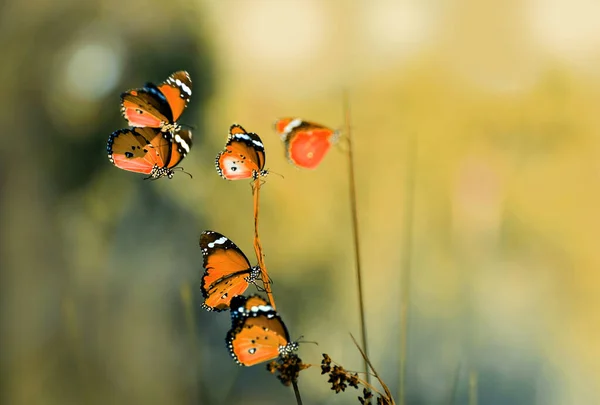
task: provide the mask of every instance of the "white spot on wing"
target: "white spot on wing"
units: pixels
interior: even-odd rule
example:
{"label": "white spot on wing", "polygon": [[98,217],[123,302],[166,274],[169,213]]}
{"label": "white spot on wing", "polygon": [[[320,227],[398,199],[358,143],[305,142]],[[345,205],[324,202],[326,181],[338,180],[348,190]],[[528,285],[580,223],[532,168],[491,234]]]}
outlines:
{"label": "white spot on wing", "polygon": [[176,134],[175,137],[175,142],[182,146],[183,150],[184,148],[187,154],[190,150],[189,146],[185,140],[178,134]]}
{"label": "white spot on wing", "polygon": [[175,82],[178,87],[180,87],[186,94],[187,92],[188,96],[191,96],[191,90],[186,84],[182,82],[178,79],[177,78]]}
{"label": "white spot on wing", "polygon": [[293,129],[301,125],[302,124],[302,120],[297,118],[297,119],[292,120],[284,129],[284,131],[283,131],[285,135],[289,134]]}
{"label": "white spot on wing", "polygon": [[208,243],[208,245],[206,245],[210,248],[214,248],[216,244],[223,244],[229,240],[225,237],[221,237],[213,242]]}

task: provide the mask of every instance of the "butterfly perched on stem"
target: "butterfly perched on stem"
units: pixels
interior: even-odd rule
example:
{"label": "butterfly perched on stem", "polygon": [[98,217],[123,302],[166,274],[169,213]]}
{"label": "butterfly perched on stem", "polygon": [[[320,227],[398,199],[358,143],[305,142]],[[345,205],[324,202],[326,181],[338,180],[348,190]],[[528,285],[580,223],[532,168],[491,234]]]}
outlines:
{"label": "butterfly perched on stem", "polygon": [[220,233],[212,231],[204,231],[201,235],[199,244],[202,252],[205,271],[201,284],[201,289],[204,299],[203,307],[208,310],[221,311],[229,308],[231,299],[235,296],[243,294],[246,290],[260,275],[260,270],[258,266],[253,267],[243,252],[229,239]]}
{"label": "butterfly perched on stem", "polygon": [[228,138],[224,150],[217,155],[215,162],[216,169],[219,175],[227,180],[256,179],[260,176],[266,176],[268,171],[264,169],[266,157],[263,143],[259,136],[254,133],[248,133],[244,128],[234,123],[230,128]]}
{"label": "butterfly perched on stem", "polygon": [[299,118],[288,118],[278,119],[275,123],[275,130],[279,135],[284,144],[286,156],[289,161],[296,166],[307,169],[315,169],[323,159],[332,144],[336,143],[340,135],[339,131],[334,130],[325,126],[311,122],[305,121]]}
{"label": "butterfly perched on stem", "polygon": [[130,90],[121,94],[121,110],[124,117],[132,127],[145,127],[158,128],[165,132],[176,133],[180,128],[177,122],[190,100],[192,92],[192,83],[189,74],[185,71],[178,71],[169,76],[165,81],[158,85],[148,82],[144,87]]}
{"label": "butterfly perched on stem", "polygon": [[143,128],[121,129],[114,132],[110,135],[107,144],[108,157],[111,163],[124,170],[148,175],[147,178],[156,179],[164,177],[172,178],[176,167],[190,151],[192,134],[188,129],[181,129],[174,135],[163,132],[156,128],[145,127]]}
{"label": "butterfly perched on stem", "polygon": [[235,297],[231,301],[231,312],[232,326],[226,337],[227,346],[233,358],[240,366],[251,366],[274,359],[284,357],[298,349],[298,343],[291,340],[286,327],[278,313],[261,297],[257,295],[246,297],[240,295]]}

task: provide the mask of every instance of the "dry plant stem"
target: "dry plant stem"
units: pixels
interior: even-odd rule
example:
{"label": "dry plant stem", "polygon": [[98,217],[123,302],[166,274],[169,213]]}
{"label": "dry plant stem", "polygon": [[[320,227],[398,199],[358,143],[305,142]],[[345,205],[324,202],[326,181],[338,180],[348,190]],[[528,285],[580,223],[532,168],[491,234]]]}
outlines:
{"label": "dry plant stem", "polygon": [[[254,248],[258,263],[261,269],[261,276],[268,299],[271,306],[275,311],[276,308],[274,298],[271,290],[270,281],[264,260],[264,257],[258,231],[259,221],[258,222],[259,214],[259,204],[260,188],[262,183],[260,178],[258,176],[254,181],[252,185],[254,211]],[[302,405],[302,401],[297,383],[294,379],[292,382],[296,400],[298,405]]]}
{"label": "dry plant stem", "polygon": [[[352,136],[350,122],[350,113],[348,95],[346,90],[343,95],[344,105],[344,111],[345,131],[348,147],[349,181],[351,209],[352,214],[353,234],[357,282],[358,288],[359,308],[361,327],[361,331],[362,345],[368,354],[365,313],[364,306],[364,299],[360,253],[357,204],[356,197],[356,190],[353,153]],[[364,363],[364,368],[367,379],[370,383],[370,377],[368,373],[368,367],[366,359]]]}
{"label": "dry plant stem", "polygon": [[358,344],[352,334],[350,334],[351,338],[363,357],[368,366],[372,371],[374,375],[384,390],[387,397],[391,401],[391,405],[395,405],[395,402],[393,398],[389,389],[385,383],[374,368],[368,357],[366,353]]}
{"label": "dry plant stem", "polygon": [[406,372],[407,368],[406,364],[407,350],[408,323],[410,296],[410,279],[412,263],[412,242],[414,207],[415,181],[416,175],[416,156],[417,152],[416,135],[412,134],[409,138],[409,144],[407,150],[407,164],[405,198],[404,241],[404,258],[401,270],[401,299],[400,340],[399,401],[400,405],[404,405],[406,394],[405,390]]}
{"label": "dry plant stem", "polygon": [[453,384],[450,395],[448,403],[448,405],[454,405],[458,389],[460,379],[461,363],[459,363],[455,374]]}
{"label": "dry plant stem", "polygon": [[298,382],[294,380],[293,379],[292,384],[294,391],[296,400],[298,405],[302,405],[302,401],[297,383]]}
{"label": "dry plant stem", "polygon": [[259,221],[259,200],[261,181],[258,176],[254,181],[252,186],[254,209],[254,247],[257,260],[261,270],[261,276],[266,293],[270,304],[273,309],[276,310],[275,301],[271,289],[270,281],[264,260],[264,257],[258,231]]}
{"label": "dry plant stem", "polygon": [[477,405],[478,401],[477,388],[478,390],[478,374],[476,370],[471,370],[469,378],[469,405]]}

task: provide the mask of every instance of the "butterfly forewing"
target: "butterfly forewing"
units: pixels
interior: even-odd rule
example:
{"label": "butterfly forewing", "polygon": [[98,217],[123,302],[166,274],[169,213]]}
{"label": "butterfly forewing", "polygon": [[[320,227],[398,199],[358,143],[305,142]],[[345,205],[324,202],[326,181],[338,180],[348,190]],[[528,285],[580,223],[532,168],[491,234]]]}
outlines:
{"label": "butterfly forewing", "polygon": [[231,310],[231,314],[232,328],[238,327],[238,321],[249,315],[252,311],[256,312],[262,307],[265,309],[273,309],[269,304],[264,298],[257,294],[254,294],[247,297],[242,295],[239,295],[232,298],[230,304]]}
{"label": "butterfly forewing", "polygon": [[253,269],[245,254],[229,239],[220,233],[212,231],[204,231],[200,238],[200,245],[202,252],[205,271],[201,284],[201,290],[205,299],[205,308],[209,309],[222,310],[228,308],[230,301],[234,296],[242,294],[254,280],[257,276],[258,270]]}
{"label": "butterfly forewing", "polygon": [[190,150],[192,145],[192,131],[182,128],[169,138],[172,142],[171,149],[171,153],[169,161],[167,167],[172,168],[179,164],[187,154]]}
{"label": "butterfly forewing", "polygon": [[188,73],[184,71],[178,71],[167,78],[167,80],[161,84],[158,88],[167,100],[172,113],[172,120],[177,121],[183,112],[190,100],[192,92],[192,84],[191,79]]}

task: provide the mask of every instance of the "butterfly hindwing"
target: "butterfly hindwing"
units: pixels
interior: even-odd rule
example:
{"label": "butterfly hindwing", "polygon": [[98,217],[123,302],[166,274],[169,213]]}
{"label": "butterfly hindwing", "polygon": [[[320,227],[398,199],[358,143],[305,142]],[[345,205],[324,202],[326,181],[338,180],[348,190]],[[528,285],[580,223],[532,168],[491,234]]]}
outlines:
{"label": "butterfly hindwing", "polygon": [[283,118],[276,121],[275,128],[284,143],[286,156],[290,162],[298,167],[309,169],[315,169],[321,162],[333,143],[337,142],[339,136],[338,132],[322,125],[302,120],[298,118]]}
{"label": "butterfly hindwing", "polygon": [[[238,364],[245,366],[251,366],[283,356],[298,348],[297,343],[291,341],[286,327],[279,315],[269,305],[263,305],[264,299],[261,301],[252,297],[246,300],[236,298],[233,302],[237,307],[232,306],[232,329],[227,333],[226,341],[231,355]],[[233,315],[234,311],[238,312],[237,316]]]}
{"label": "butterfly hindwing", "polygon": [[159,178],[165,176],[171,178],[173,174],[173,169],[185,156],[191,145],[191,132],[183,129],[177,133],[174,140],[171,134],[163,132],[156,128],[145,127],[128,129],[121,129],[112,133],[109,137],[107,144],[108,159],[116,166],[127,171],[146,174],[151,178]]}
{"label": "butterfly hindwing", "polygon": [[173,121],[171,109],[167,100],[163,94],[152,84],[148,84],[143,88],[130,90],[121,94],[121,110],[124,117],[132,127],[145,127],[160,128],[166,124]]}
{"label": "butterfly hindwing", "polygon": [[107,150],[109,159],[114,165],[124,170],[140,173],[151,174],[156,168],[164,167],[169,156],[170,150],[170,143],[160,131],[152,128],[134,128],[117,130],[110,135],[107,146]]}

